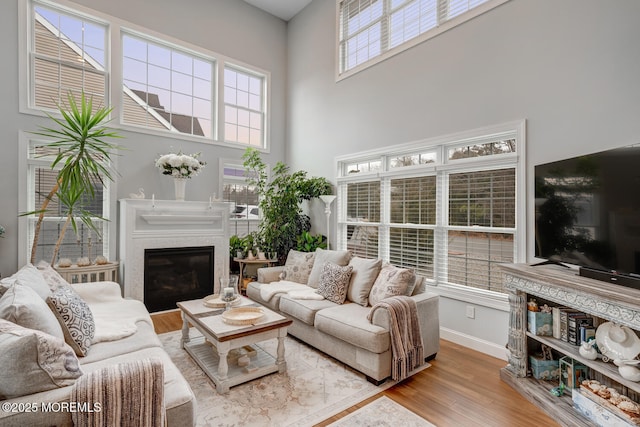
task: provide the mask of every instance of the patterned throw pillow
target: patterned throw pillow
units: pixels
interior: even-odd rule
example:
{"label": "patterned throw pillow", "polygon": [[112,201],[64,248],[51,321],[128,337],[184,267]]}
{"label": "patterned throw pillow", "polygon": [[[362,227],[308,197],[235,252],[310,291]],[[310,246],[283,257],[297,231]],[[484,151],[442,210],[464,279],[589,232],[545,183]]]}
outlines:
{"label": "patterned throw pillow", "polygon": [[284,270],[280,275],[280,279],[294,282],[302,284],[307,284],[308,279],[314,263],[315,256],[314,252],[307,253],[294,250],[290,250],[286,260]]}
{"label": "patterned throw pillow", "polygon": [[0,384],[0,396],[11,398],[27,395],[73,384],[82,374],[77,357],[74,352],[63,340],[35,330],[24,328],[6,320],[0,319],[0,364],[3,368]]}
{"label": "patterned throw pillow", "polygon": [[343,304],[345,300],[353,267],[351,266],[340,266],[330,262],[326,262],[321,271],[318,286],[316,292],[328,300],[338,304]]}
{"label": "patterned throw pillow", "polygon": [[413,270],[405,268],[398,268],[386,262],[382,267],[379,274],[374,283],[369,296],[369,302],[372,307],[383,299],[393,296],[402,295],[406,295],[409,288],[415,285],[416,275]]}
{"label": "patterned throw pillow", "polygon": [[95,324],[92,312],[89,307],[71,287],[61,287],[54,292],[47,300],[49,306],[56,316],[64,332],[65,340],[74,350],[78,356],[85,356],[90,347],[95,334]]}
{"label": "patterned throw pillow", "polygon": [[313,288],[317,288],[318,286],[320,274],[326,262],[331,262],[338,265],[343,266],[347,265],[352,255],[350,251],[346,250],[325,250],[321,248],[317,248],[315,252],[315,257],[313,266],[307,281],[307,285]]}

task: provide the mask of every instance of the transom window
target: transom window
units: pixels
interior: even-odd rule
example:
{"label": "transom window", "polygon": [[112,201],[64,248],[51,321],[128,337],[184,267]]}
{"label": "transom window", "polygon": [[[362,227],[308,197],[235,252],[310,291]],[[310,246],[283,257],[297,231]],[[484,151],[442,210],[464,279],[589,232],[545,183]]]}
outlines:
{"label": "transom window", "polygon": [[213,130],[212,124],[213,108],[212,96],[213,76],[213,61],[199,57],[189,52],[148,40],[142,37],[125,34],[122,39],[123,47],[123,103],[125,107],[123,111],[123,122],[148,127],[166,129],[170,131],[211,138]]}
{"label": "transom window", "polygon": [[412,268],[430,283],[451,287],[471,288],[499,293],[505,293],[498,264],[516,262],[524,259],[524,224],[521,207],[524,199],[523,172],[524,133],[518,124],[499,126],[495,132],[464,137],[456,141],[455,137],[442,137],[442,143],[431,141],[421,147],[421,143],[386,148],[378,154],[379,170],[376,174],[353,174],[354,165],[367,165],[374,161],[369,152],[360,155],[368,161],[357,161],[358,155],[338,158],[338,216],[338,248],[351,250],[355,255],[371,258],[381,258],[397,266]]}
{"label": "transom window", "polygon": [[509,0],[340,0],[338,4],[338,75],[342,75],[350,71],[366,68],[366,64],[375,63],[374,59],[384,59],[411,46],[434,36],[454,26],[462,23]]}
{"label": "transom window", "polygon": [[36,108],[53,109],[67,98],[69,91],[79,94],[83,91],[88,95],[93,97],[94,105],[104,105],[106,100],[108,75],[106,71],[106,62],[108,58],[106,25],[90,19],[50,8],[37,4],[33,9],[32,26],[33,30],[30,47],[31,78],[30,105]]}

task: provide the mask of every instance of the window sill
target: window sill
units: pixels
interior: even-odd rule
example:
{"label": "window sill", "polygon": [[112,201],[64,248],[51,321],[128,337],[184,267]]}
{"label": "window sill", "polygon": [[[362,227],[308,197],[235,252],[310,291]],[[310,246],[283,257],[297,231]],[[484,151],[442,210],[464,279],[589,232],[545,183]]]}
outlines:
{"label": "window sill", "polygon": [[461,301],[502,311],[508,312],[509,308],[508,295],[496,292],[486,291],[480,289],[457,285],[447,284],[440,284],[438,285],[427,285],[427,290],[436,293],[443,297]]}

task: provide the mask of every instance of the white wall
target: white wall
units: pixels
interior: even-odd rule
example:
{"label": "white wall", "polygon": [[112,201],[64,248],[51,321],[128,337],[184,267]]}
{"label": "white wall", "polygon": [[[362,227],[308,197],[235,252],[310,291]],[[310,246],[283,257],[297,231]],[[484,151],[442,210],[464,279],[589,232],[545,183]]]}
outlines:
{"label": "white wall", "polygon": [[[287,160],[293,168],[307,170],[313,175],[323,175],[333,180],[335,156],[474,129],[521,119],[527,119],[527,168],[530,176],[535,164],[623,145],[640,142],[640,51],[637,46],[640,35],[640,1],[620,0],[613,3],[596,0],[513,0],[464,24],[340,82],[335,82],[335,1],[315,0],[288,24],[288,64]],[[469,335],[485,343],[489,351],[504,356],[508,318],[506,312],[477,307],[475,321],[465,317],[466,302],[442,299],[441,324],[448,335],[458,336],[464,342]],[[533,242],[528,241],[529,254],[533,254]],[[533,185],[530,179],[527,188],[532,192]]]}
{"label": "white wall", "polygon": [[[284,159],[286,104],[286,23],[242,1],[216,0],[192,0],[188,1],[158,0],[151,2],[136,0],[79,0],[76,4],[123,19],[132,23],[255,66],[271,73],[270,127],[271,151],[264,158],[269,164]],[[0,65],[0,74],[3,80],[0,104],[0,141],[2,148],[0,159],[0,222],[7,229],[6,238],[0,240],[0,274],[8,276],[18,269],[18,183],[18,158],[24,153],[18,153],[18,131],[35,131],[40,125],[48,124],[46,119],[18,113],[18,0],[5,0],[0,3],[0,46],[4,59]],[[123,198],[143,187],[148,197],[173,199],[173,184],[170,178],[162,176],[153,164],[154,159],[171,148],[191,152],[201,152],[208,165],[199,176],[189,181],[186,194],[187,200],[207,200],[212,193],[218,193],[218,158],[239,159],[245,150],[240,149],[153,136],[133,132],[121,131],[125,138],[118,142],[127,148],[118,159],[118,169],[117,198]]]}

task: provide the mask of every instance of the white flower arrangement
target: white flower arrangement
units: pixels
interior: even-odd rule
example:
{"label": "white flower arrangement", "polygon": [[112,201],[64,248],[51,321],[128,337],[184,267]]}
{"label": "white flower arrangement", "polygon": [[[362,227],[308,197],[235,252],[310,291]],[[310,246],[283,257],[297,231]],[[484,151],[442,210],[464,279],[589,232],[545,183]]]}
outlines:
{"label": "white flower arrangement", "polygon": [[197,175],[201,169],[205,167],[206,163],[198,159],[200,153],[188,155],[180,153],[172,153],[161,155],[155,162],[156,166],[161,170],[164,175],[169,175],[175,178],[190,178]]}

